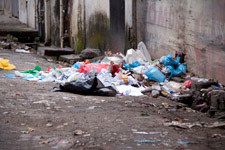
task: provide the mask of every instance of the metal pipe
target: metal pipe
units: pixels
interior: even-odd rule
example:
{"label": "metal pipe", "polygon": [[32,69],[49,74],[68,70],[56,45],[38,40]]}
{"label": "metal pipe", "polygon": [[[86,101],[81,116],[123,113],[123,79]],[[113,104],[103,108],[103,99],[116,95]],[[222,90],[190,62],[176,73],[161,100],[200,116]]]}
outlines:
{"label": "metal pipe", "polygon": [[63,42],[64,44],[63,40],[64,28],[63,24],[64,26],[64,21],[63,8],[63,0],[60,0],[60,43],[62,49],[63,47]]}

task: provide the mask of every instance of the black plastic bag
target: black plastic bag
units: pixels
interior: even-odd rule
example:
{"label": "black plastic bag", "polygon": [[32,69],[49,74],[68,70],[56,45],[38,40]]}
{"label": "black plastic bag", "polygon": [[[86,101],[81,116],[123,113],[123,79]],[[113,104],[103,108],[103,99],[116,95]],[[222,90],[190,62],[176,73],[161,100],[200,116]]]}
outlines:
{"label": "black plastic bag", "polygon": [[[90,95],[107,96],[115,96],[117,92],[116,91],[114,88],[110,87],[104,87],[100,80],[97,79],[95,75],[90,73],[89,75],[88,73],[84,80],[79,78],[73,81],[63,84],[60,85],[60,89],[61,91],[74,93],[86,95]],[[54,91],[58,91],[58,89],[56,90],[52,90]]]}
{"label": "black plastic bag", "polygon": [[103,96],[115,96],[117,93],[115,89],[111,87],[103,87],[105,88],[96,89],[93,93],[94,95]]}
{"label": "black plastic bag", "polygon": [[85,94],[91,94],[93,92],[97,85],[97,80],[95,76],[91,74],[87,76],[86,79],[81,79],[79,78],[73,81],[63,84],[60,85],[60,89],[63,91],[65,91],[74,93]]}

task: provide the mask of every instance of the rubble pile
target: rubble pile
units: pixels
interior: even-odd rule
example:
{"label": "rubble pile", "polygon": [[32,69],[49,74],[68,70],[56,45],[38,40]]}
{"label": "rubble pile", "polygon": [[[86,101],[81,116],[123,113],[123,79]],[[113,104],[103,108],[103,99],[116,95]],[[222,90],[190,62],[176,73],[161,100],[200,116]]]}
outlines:
{"label": "rubble pile", "polygon": [[120,53],[113,54],[109,51],[105,52],[105,56],[101,59],[91,63],[90,59],[100,58],[101,52],[95,49],[87,49],[82,52],[80,56],[85,61],[74,63],[72,67],[62,68],[61,66],[47,69],[47,71],[42,71],[40,67],[36,66],[33,70],[23,72],[15,71],[15,76],[23,77],[24,80],[42,82],[55,82],[61,85],[57,88],[53,88],[52,91],[62,91],[88,95],[113,96],[119,95],[122,96],[136,96],[149,95],[155,98],[159,96],[164,96],[178,102],[181,102],[186,104],[193,108],[202,112],[209,112],[210,116],[214,115],[216,111],[225,111],[225,95],[224,86],[213,80],[204,79],[190,76],[187,72],[187,66],[184,62],[184,53],[177,53],[175,57],[169,54],[153,61],[152,60],[150,55],[143,42],[140,42],[137,50],[131,49],[127,50],[126,56]]}
{"label": "rubble pile", "polygon": [[30,53],[31,47],[28,46],[24,44],[18,42],[18,39],[14,37],[9,36],[7,37],[0,37],[0,50],[7,49],[12,50],[19,53]]}

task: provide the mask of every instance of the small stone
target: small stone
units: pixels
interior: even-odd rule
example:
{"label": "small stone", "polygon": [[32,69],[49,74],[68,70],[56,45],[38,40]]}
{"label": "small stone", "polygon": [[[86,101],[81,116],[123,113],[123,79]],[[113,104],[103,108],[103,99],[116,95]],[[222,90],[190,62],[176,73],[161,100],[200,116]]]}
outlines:
{"label": "small stone", "polygon": [[62,124],[65,126],[66,126],[69,124],[67,123]]}
{"label": "small stone", "polygon": [[28,126],[28,131],[31,132],[35,131],[34,130],[33,128],[29,127]]}
{"label": "small stone", "polygon": [[88,48],[84,50],[83,50],[80,55],[81,58],[86,59],[91,59],[95,57],[97,57],[101,55],[101,51],[97,49],[94,49]]}
{"label": "small stone", "polygon": [[21,123],[21,126],[25,126],[26,124],[25,123]]}
{"label": "small stone", "polygon": [[82,136],[87,137],[91,136],[91,134],[90,134],[86,134]]}
{"label": "small stone", "polygon": [[46,125],[47,127],[51,127],[54,126],[50,123],[47,123]]}
{"label": "small stone", "polygon": [[25,114],[27,112],[25,111],[20,111],[21,114]]}
{"label": "small stone", "polygon": [[72,99],[68,97],[64,97],[62,98],[66,101],[71,101]]}
{"label": "small stone", "polygon": [[9,113],[10,112],[4,112],[1,114],[5,115]]}

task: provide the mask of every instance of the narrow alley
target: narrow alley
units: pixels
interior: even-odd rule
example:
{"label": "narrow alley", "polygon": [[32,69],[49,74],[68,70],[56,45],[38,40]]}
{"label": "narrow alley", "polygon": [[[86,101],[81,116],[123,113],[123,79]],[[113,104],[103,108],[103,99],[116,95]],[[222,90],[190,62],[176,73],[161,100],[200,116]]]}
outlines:
{"label": "narrow alley", "polygon": [[[201,0],[197,3],[192,0],[185,1],[173,0],[162,1],[154,0],[54,0],[0,0],[0,150],[106,150],[182,150],[223,150],[225,146],[225,54],[225,29],[224,0]],[[213,23],[208,23],[210,19]]]}

